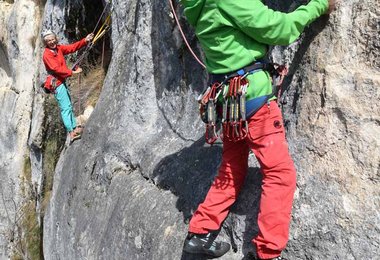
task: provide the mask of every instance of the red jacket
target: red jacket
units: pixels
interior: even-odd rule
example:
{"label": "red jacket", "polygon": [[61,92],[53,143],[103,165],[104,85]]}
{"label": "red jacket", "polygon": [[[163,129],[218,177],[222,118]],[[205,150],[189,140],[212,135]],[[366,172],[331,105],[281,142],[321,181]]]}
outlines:
{"label": "red jacket", "polygon": [[54,78],[56,79],[55,86],[58,86],[64,82],[66,78],[72,76],[72,70],[68,68],[65,61],[64,56],[65,55],[72,53],[87,45],[85,38],[79,41],[72,44],[66,45],[59,45],[54,49],[50,49],[46,47],[43,54],[43,61],[46,69],[49,74],[45,82],[45,88],[50,89],[48,90],[55,91],[52,85],[52,81]]}

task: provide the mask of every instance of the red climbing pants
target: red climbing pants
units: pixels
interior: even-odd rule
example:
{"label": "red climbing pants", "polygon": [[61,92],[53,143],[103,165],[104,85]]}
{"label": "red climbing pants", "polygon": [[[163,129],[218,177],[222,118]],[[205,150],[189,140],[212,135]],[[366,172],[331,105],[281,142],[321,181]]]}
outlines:
{"label": "red climbing pants", "polygon": [[261,166],[262,177],[262,191],[258,218],[259,234],[252,241],[256,247],[259,258],[268,259],[279,256],[285,247],[288,240],[292,203],[296,185],[296,174],[293,162],[289,154],[283,125],[281,112],[276,102],[272,101],[269,106],[265,104],[249,121],[249,132],[246,139],[236,142],[224,141],[222,162],[217,175],[203,203],[199,205],[190,222],[189,231],[198,234],[206,233],[211,230],[218,230],[227,216],[230,206],[235,202],[243,184],[248,170],[248,160],[249,150],[252,150]]}

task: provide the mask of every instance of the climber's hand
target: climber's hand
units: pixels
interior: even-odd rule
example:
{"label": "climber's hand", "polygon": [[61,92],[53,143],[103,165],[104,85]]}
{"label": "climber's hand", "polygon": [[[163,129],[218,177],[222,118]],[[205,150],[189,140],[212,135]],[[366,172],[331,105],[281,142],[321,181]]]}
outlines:
{"label": "climber's hand", "polygon": [[332,12],[336,9],[336,3],[340,1],[338,0],[328,0],[328,7],[329,5],[327,12],[326,10],[326,14],[330,14]]}
{"label": "climber's hand", "polygon": [[90,34],[88,34],[85,39],[87,43],[91,42],[94,37],[94,34],[92,33]]}
{"label": "climber's hand", "polygon": [[74,74],[78,74],[82,72],[82,68],[78,67],[76,69],[71,72]]}

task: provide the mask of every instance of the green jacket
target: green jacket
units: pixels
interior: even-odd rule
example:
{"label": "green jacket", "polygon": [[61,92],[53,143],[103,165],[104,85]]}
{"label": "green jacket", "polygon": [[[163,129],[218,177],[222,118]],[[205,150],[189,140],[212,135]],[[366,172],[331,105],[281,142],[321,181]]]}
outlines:
{"label": "green jacket", "polygon": [[[195,29],[196,36],[199,40],[206,57],[206,65],[208,72],[218,74],[233,72],[265,56],[268,49],[267,45],[287,45],[295,41],[303,31],[305,27],[328,10],[328,0],[312,0],[306,5],[301,6],[291,13],[283,13],[271,10],[259,0],[180,0],[184,6],[185,14],[189,22]],[[263,72],[258,72],[248,77],[251,86],[252,80],[255,86],[254,89],[250,87],[248,93],[252,97],[262,96],[271,93],[272,90],[269,76]]]}

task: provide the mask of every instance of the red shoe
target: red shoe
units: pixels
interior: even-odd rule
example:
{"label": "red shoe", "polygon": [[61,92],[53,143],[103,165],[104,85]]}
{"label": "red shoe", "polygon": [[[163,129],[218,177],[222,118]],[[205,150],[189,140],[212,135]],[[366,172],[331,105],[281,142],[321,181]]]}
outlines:
{"label": "red shoe", "polygon": [[75,130],[69,133],[70,137],[70,144],[76,140],[80,139],[81,138],[81,134],[77,132]]}
{"label": "red shoe", "polygon": [[83,127],[79,125],[80,126],[77,126],[74,130],[75,133],[77,134],[81,134],[83,131]]}

